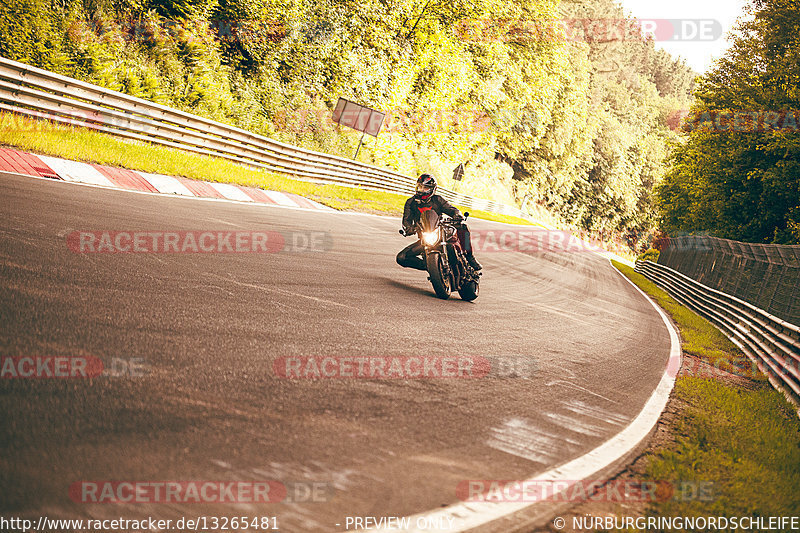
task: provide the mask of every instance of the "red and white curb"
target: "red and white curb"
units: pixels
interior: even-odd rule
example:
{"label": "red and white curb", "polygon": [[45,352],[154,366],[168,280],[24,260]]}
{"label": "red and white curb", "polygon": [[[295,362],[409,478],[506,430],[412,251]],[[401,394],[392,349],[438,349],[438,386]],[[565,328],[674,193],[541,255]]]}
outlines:
{"label": "red and white curb", "polygon": [[333,211],[331,208],[295,194],[265,190],[253,187],[203,181],[135,171],[96,164],[90,164],[41,155],[37,155],[6,148],[0,148],[0,171],[87,184],[104,187],[160,194],[171,194],[189,197],[223,199],[241,202],[249,202],[288,207]]}

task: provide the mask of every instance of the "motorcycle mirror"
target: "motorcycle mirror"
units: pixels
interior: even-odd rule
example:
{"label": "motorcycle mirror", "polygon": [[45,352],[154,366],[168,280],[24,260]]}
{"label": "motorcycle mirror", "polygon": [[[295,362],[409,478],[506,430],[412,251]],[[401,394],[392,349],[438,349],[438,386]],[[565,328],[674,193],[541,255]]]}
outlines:
{"label": "motorcycle mirror", "polygon": [[468,212],[464,212],[463,216],[464,218],[465,219],[469,217],[470,213]]}

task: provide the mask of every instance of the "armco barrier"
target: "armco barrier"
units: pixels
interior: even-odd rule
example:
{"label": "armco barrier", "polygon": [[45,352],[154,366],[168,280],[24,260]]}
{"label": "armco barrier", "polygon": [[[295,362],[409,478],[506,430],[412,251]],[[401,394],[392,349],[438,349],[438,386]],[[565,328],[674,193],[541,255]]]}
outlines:
{"label": "armco barrier", "polygon": [[[291,146],[248,131],[101,87],[0,57],[0,110],[87,128],[128,139],[148,142],[201,154],[214,156],[304,179],[409,195],[414,191],[415,180],[396,172],[344,158]],[[464,207],[531,219],[518,208],[440,188],[440,195]]]}
{"label": "armco barrier", "polygon": [[800,245],[783,245],[742,242],[704,235],[686,235],[677,237],[661,239],[657,246],[661,251],[657,263],[673,269],[707,286],[738,298],[793,324],[800,325]]}
{"label": "armco barrier", "polygon": [[635,271],[643,275],[667,291],[673,298],[702,315],[715,325],[750,358],[756,362],[759,368],[775,386],[797,401],[800,397],[800,328],[735,297],[708,287],[668,267],[649,261],[636,261]]}

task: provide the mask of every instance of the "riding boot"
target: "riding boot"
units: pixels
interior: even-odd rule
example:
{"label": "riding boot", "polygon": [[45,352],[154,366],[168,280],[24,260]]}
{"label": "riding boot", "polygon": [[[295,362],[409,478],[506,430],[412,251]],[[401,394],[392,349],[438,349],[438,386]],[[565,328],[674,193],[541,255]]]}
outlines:
{"label": "riding boot", "polygon": [[466,258],[471,267],[476,271],[480,271],[482,268],[482,266],[477,260],[474,256],[472,252],[468,252],[470,253],[466,253]]}

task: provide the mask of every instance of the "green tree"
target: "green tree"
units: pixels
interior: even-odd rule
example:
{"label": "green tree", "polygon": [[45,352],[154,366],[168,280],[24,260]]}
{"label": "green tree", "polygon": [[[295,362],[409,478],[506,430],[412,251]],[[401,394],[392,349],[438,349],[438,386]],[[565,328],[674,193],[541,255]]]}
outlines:
{"label": "green tree", "polygon": [[700,80],[692,116],[703,118],[705,113],[713,120],[724,113],[759,112],[762,118],[771,112],[782,118],[776,124],[790,127],[772,128],[761,120],[756,127],[737,128],[735,124],[724,132],[713,121],[708,128],[693,120],[686,142],[677,147],[672,157],[672,166],[658,192],[663,228],[668,232],[709,232],[723,237],[752,242],[800,243],[800,132],[785,113],[800,110],[800,3],[796,0],[755,0],[750,7],[752,18],[740,24],[732,47],[707,75]]}
{"label": "green tree", "polygon": [[641,38],[589,34],[576,40],[559,38],[551,29],[563,18],[621,21],[633,37],[638,30],[613,0],[591,0],[583,3],[540,0],[7,0],[8,9],[0,13],[0,53],[4,56],[223,121],[293,144],[346,156],[352,155],[360,135],[330,123],[331,110],[340,96],[391,112],[395,123],[377,139],[368,138],[359,158],[409,174],[430,170],[445,180],[457,163],[468,163],[462,190],[506,202],[531,201],[554,211],[576,227],[597,232],[638,234],[653,225],[651,187],[660,180],[666,144],[672,136],[665,123],[671,109],[684,107],[693,76],[687,67]]}

